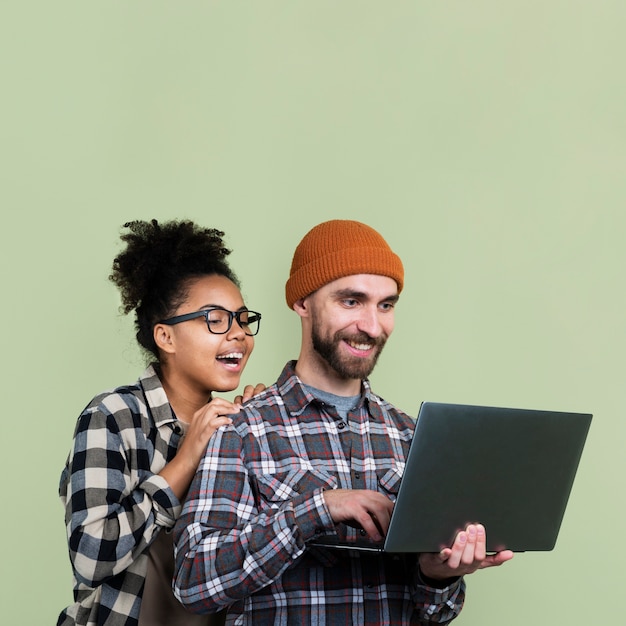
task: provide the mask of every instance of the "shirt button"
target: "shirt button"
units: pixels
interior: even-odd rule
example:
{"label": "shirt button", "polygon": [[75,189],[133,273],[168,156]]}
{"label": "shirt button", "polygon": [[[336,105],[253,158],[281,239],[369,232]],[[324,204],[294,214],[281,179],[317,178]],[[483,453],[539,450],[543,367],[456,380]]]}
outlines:
{"label": "shirt button", "polygon": [[360,473],[356,472],[355,471],[354,478],[358,480],[362,477],[361,476]]}
{"label": "shirt button", "polygon": [[367,534],[365,530],[361,528],[359,531],[359,534],[362,536],[366,536],[366,534]]}
{"label": "shirt button", "polygon": [[344,429],[346,427],[346,423],[342,421],[340,421],[339,423],[338,421],[337,427],[340,429]]}
{"label": "shirt button", "polygon": [[181,425],[176,424],[174,427],[174,431],[175,433],[180,435],[182,432],[182,428],[179,426]]}

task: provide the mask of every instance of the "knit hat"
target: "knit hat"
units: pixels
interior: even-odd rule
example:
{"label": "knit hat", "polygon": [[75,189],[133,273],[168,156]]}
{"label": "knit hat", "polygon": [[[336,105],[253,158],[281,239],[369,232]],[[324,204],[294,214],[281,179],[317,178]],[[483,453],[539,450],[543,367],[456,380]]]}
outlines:
{"label": "knit hat", "polygon": [[286,302],[291,309],[296,301],[312,293],[321,287],[339,278],[356,274],[373,274],[391,277],[397,282],[399,294],[403,289],[404,271],[400,258],[394,253],[381,235],[368,225],[353,220],[331,220],[317,225],[306,234],[297,247],[293,256],[289,279],[286,284]]}

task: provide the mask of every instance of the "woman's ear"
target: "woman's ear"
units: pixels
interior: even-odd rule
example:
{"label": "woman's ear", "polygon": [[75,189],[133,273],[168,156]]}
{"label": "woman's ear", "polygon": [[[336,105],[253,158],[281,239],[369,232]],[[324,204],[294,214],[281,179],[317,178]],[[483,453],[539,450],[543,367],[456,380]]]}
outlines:
{"label": "woman's ear", "polygon": [[166,353],[175,353],[175,348],[174,339],[171,326],[164,324],[155,324],[153,331],[153,337],[158,349]]}

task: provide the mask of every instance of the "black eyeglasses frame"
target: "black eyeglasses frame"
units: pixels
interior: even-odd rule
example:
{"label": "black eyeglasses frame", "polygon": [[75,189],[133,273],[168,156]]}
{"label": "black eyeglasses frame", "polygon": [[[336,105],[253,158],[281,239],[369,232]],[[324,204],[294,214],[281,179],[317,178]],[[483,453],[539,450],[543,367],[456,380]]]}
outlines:
{"label": "black eyeglasses frame", "polygon": [[[228,333],[232,327],[233,320],[236,319],[237,322],[247,336],[253,336],[257,335],[260,329],[261,313],[245,309],[233,312],[222,307],[212,307],[176,316],[161,321],[158,323],[169,325],[173,325],[200,317],[204,317],[209,331],[212,334],[220,335]],[[211,329],[209,322],[209,314],[214,310],[225,311],[229,316],[229,320],[228,327],[222,332],[216,332]],[[252,333],[248,332],[247,328],[250,323],[257,323],[256,332]],[[248,322],[243,324],[241,318],[242,314],[248,314]]]}

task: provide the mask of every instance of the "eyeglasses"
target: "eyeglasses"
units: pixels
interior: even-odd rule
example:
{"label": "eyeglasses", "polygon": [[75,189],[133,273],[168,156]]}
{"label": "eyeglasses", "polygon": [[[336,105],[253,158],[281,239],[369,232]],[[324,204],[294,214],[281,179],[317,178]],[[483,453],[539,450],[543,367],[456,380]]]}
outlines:
{"label": "eyeglasses", "polygon": [[203,317],[205,318],[209,332],[213,334],[226,334],[231,328],[233,319],[236,319],[238,324],[248,336],[254,336],[258,333],[260,326],[261,314],[255,311],[243,310],[233,312],[220,307],[214,307],[169,318],[160,322],[161,324],[173,325],[196,318]]}

